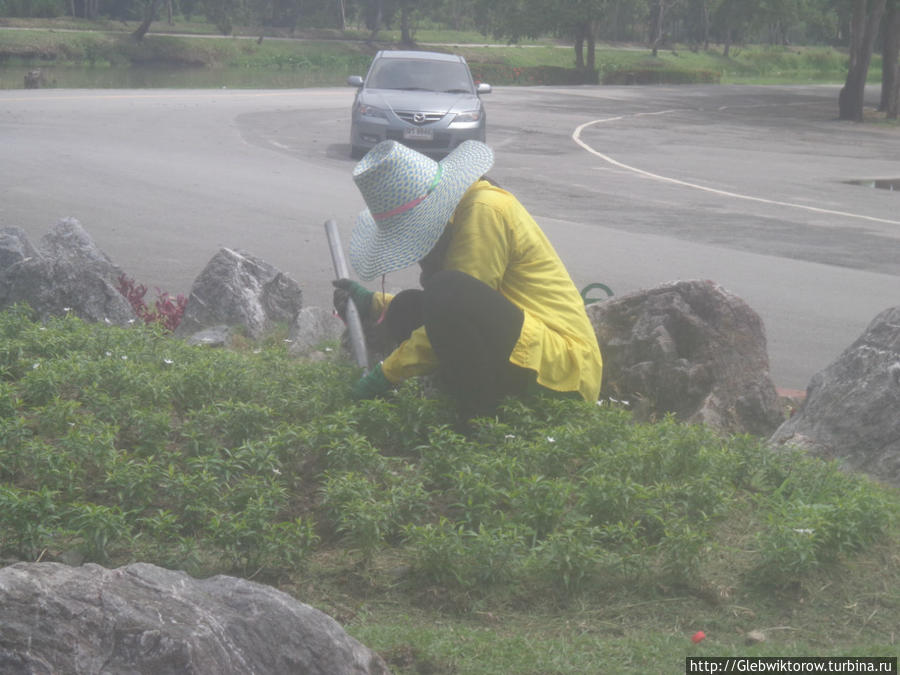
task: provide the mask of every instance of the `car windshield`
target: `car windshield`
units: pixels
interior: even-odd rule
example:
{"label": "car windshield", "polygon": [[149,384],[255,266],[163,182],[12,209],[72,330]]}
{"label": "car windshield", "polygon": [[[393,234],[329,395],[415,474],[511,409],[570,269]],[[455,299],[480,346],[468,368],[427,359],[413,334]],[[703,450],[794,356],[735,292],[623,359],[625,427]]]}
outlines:
{"label": "car windshield", "polygon": [[459,62],[422,60],[423,59],[408,60],[384,58],[377,60],[367,78],[367,86],[371,88],[409,90],[418,90],[460,93],[473,93],[472,85],[466,66]]}

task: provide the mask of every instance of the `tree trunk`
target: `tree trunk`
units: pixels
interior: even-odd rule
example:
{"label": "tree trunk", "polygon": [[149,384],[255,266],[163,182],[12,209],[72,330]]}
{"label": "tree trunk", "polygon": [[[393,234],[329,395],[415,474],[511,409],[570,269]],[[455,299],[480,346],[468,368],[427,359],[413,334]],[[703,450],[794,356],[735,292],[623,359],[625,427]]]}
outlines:
{"label": "tree trunk", "polygon": [[884,33],[882,55],[883,59],[882,74],[882,85],[880,110],[884,111],[889,119],[896,119],[898,115],[898,89],[900,89],[900,64],[897,59],[900,54],[900,5],[897,0],[888,0],[883,25]]}
{"label": "tree trunk", "polygon": [[369,0],[367,15],[367,26],[371,32],[371,39],[374,40],[376,38],[381,26],[383,14],[383,0]]}
{"label": "tree trunk", "polygon": [[132,36],[136,41],[141,42],[148,31],[154,19],[162,0],[152,0],[144,19],[138,28],[132,34]]}
{"label": "tree trunk", "polygon": [[596,50],[596,41],[595,32],[593,26],[589,24],[587,39],[587,51],[586,66],[589,71],[593,73],[596,69],[596,58],[595,54]]}
{"label": "tree trunk", "polygon": [[663,25],[665,9],[665,0],[658,0],[655,8],[653,12],[651,34],[651,40],[652,56],[656,57],[658,53],[658,49],[663,37]]}
{"label": "tree trunk", "polygon": [[851,26],[850,63],[845,84],[839,95],[839,119],[860,122],[863,118],[864,97],[866,80],[874,44],[877,34],[878,28],[885,6],[885,0],[855,0]]}
{"label": "tree trunk", "polygon": [[710,10],[707,3],[704,1],[702,10],[704,41],[704,51],[709,51],[710,41]]}
{"label": "tree trunk", "polygon": [[339,27],[342,31],[346,29],[346,13],[345,9],[344,0],[338,0],[339,18]]}
{"label": "tree trunk", "polygon": [[400,10],[401,28],[401,43],[404,45],[413,45],[410,28],[410,18],[411,8],[407,3],[403,3]]}
{"label": "tree trunk", "polygon": [[576,68],[580,70],[584,68],[585,63],[584,56],[584,49],[585,33],[583,24],[579,24],[577,28],[574,43],[576,62]]}

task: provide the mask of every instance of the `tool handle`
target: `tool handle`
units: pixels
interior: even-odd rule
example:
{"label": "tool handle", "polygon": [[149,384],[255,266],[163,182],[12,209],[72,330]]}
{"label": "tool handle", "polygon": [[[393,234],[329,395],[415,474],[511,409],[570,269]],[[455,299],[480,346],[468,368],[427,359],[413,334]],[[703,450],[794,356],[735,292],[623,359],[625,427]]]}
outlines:
{"label": "tool handle", "polygon": [[[347,304],[345,316],[350,338],[351,348],[354,358],[359,366],[367,370],[369,366],[368,356],[363,329],[359,314],[354,302],[350,300]],[[350,274],[342,248],[338,228],[334,220],[330,219],[324,223],[334,269],[338,279],[349,278]]]}

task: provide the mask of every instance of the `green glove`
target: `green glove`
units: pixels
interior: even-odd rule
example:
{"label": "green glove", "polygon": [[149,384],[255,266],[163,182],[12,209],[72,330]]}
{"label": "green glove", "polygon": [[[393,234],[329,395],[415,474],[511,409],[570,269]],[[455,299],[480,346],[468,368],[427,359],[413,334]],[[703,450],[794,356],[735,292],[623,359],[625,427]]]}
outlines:
{"label": "green glove", "polygon": [[393,387],[392,383],[385,377],[380,362],[368,373],[361,378],[354,384],[351,394],[353,398],[357,400],[370,399],[374,398],[384,393]]}
{"label": "green glove", "polygon": [[346,320],[346,309],[348,300],[352,299],[357,309],[361,319],[365,319],[368,315],[370,310],[374,293],[370,291],[358,283],[349,279],[343,278],[331,282],[335,288],[333,296],[333,304],[339,315],[342,319]]}

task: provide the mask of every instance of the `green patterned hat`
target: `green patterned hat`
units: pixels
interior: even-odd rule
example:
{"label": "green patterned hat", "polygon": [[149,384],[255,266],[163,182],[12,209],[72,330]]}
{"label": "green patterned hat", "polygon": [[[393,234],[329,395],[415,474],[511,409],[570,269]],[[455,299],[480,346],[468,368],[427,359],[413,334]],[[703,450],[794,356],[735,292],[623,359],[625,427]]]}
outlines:
{"label": "green patterned hat", "polygon": [[353,178],[368,207],[360,215],[350,240],[349,257],[351,264],[361,279],[370,280],[380,275],[407,267],[423,259],[436,244],[461,198],[471,185],[488,171],[493,164],[493,152],[486,144],[470,139],[464,142],[439,162],[395,141],[384,141],[375,146],[354,168]]}

